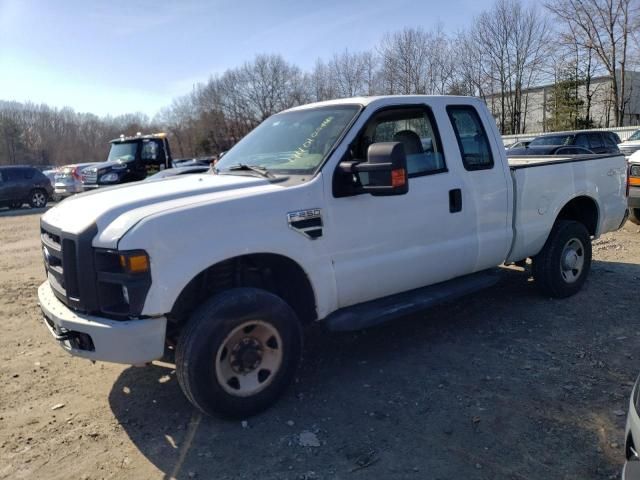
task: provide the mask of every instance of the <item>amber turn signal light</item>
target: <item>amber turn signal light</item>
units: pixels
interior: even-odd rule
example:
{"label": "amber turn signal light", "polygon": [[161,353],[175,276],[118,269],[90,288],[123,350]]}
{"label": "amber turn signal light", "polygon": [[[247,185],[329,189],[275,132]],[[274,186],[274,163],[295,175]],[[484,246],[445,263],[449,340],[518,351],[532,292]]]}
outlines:
{"label": "amber turn signal light", "polygon": [[406,173],[405,169],[395,169],[391,171],[391,181],[392,187],[400,187],[405,185],[406,183]]}
{"label": "amber turn signal light", "polygon": [[120,255],[120,264],[124,271],[128,273],[143,273],[149,271],[149,259],[146,254],[136,253],[137,254],[125,255]]}

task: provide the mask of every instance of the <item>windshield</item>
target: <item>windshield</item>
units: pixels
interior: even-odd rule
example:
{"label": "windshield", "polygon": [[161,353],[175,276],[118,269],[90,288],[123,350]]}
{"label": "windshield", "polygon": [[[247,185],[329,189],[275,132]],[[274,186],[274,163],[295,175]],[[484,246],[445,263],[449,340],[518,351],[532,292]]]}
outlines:
{"label": "windshield", "polygon": [[275,115],[267,119],[232,148],[216,165],[216,170],[223,171],[238,165],[246,165],[266,168],[270,173],[295,174],[311,174],[319,167],[340,136],[359,110],[358,105],[345,105],[341,106],[325,107],[287,112]]}
{"label": "windshield", "polygon": [[628,139],[628,141],[633,141],[640,140],[640,130],[636,130]]}
{"label": "windshield", "polygon": [[567,145],[571,144],[572,136],[570,135],[554,135],[550,136],[538,137],[530,142],[529,146],[546,146]]}
{"label": "windshield", "polygon": [[128,143],[112,143],[110,151],[108,156],[107,161],[115,161],[119,160],[130,161],[135,159],[136,154],[138,146],[138,142],[132,142]]}

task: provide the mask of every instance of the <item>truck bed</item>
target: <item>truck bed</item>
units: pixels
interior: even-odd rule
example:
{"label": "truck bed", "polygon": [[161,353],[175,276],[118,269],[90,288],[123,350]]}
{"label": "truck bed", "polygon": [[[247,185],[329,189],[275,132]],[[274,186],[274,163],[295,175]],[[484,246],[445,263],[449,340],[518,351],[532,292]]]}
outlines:
{"label": "truck bed", "polygon": [[526,156],[517,156],[507,157],[509,166],[512,170],[515,169],[546,165],[566,163],[582,162],[620,156],[617,154],[594,154],[592,155],[580,155],[562,156],[548,155]]}
{"label": "truck bed", "polygon": [[624,219],[627,164],[623,154],[594,155],[509,157],[508,162],[514,187],[513,241],[507,261],[518,261],[535,255],[541,250],[562,207],[577,197],[588,197],[596,201],[598,209],[597,225],[592,234],[595,238],[603,233],[618,229]]}

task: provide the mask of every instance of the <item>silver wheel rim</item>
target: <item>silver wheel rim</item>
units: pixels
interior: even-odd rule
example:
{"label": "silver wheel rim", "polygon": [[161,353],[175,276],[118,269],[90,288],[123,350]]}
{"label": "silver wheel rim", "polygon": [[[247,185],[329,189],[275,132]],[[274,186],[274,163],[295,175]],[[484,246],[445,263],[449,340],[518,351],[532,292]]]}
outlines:
{"label": "silver wheel rim", "polygon": [[280,335],[273,325],[259,320],[253,320],[245,322],[230,332],[220,346],[216,354],[215,363],[216,376],[218,382],[226,392],[234,396],[245,397],[257,394],[271,384],[282,364],[282,341]]}
{"label": "silver wheel rim", "polygon": [[565,245],[562,251],[561,258],[561,267],[560,265],[561,274],[565,282],[569,283],[573,283],[578,280],[582,273],[584,267],[585,257],[585,251],[583,243],[578,239],[572,237]]}
{"label": "silver wheel rim", "polygon": [[35,192],[37,193],[34,193],[32,198],[35,206],[38,207],[42,207],[44,204],[46,200],[44,194],[40,192]]}

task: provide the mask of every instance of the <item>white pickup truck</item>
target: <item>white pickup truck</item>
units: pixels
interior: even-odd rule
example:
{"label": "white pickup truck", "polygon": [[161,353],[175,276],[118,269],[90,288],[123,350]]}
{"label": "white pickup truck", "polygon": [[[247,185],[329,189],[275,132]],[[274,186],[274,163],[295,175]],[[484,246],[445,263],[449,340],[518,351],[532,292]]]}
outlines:
{"label": "white pickup truck", "polygon": [[626,219],[627,168],[623,155],[598,155],[507,159],[494,120],[481,100],[465,97],[433,96],[391,96],[335,100],[292,108],[267,119],[226,154],[212,173],[169,178],[161,181],[129,184],[76,196],[49,210],[41,219],[41,238],[48,280],[39,287],[38,295],[46,326],[69,353],[93,360],[141,364],[163,357],[166,348],[174,348],[178,381],[189,400],[203,412],[237,416],[251,415],[270,405],[291,381],[302,354],[302,327],[318,320],[334,331],[364,328],[494,284],[496,266],[531,260],[534,281],[545,295],[564,298],[581,290],[591,264],[591,239],[620,227]]}

